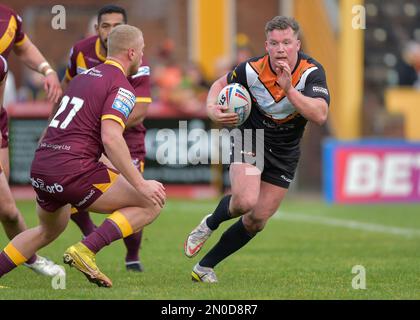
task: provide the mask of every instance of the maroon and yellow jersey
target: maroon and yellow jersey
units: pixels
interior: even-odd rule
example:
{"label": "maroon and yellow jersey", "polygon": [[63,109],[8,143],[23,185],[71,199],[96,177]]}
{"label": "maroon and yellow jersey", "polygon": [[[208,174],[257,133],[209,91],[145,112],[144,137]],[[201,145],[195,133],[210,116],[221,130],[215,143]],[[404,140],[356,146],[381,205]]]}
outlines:
{"label": "maroon and yellow jersey", "polygon": [[10,52],[14,46],[19,46],[23,44],[26,39],[26,36],[22,29],[22,20],[20,16],[16,14],[13,10],[5,6],[0,4],[0,54],[7,60]]}
{"label": "maroon and yellow jersey", "polygon": [[35,157],[32,166],[32,173],[48,174],[52,175],[57,174],[75,173],[87,170],[95,166],[104,150],[101,137],[101,121],[107,119],[116,120],[124,129],[128,118],[135,104],[134,89],[128,81],[121,66],[114,61],[108,60],[105,63],[93,68],[78,76],[75,81],[71,81],[62,98],[59,109],[51,121],[44,137],[35,153]]}
{"label": "maroon and yellow jersey", "polygon": [[[100,52],[100,48],[101,44],[98,36],[92,36],[76,43],[71,50],[69,62],[66,71],[66,78],[69,80],[73,79],[75,76],[99,64],[104,62],[106,58]],[[151,103],[150,68],[146,60],[143,56],[143,61],[141,66],[136,74],[127,78],[135,90],[134,92],[136,96],[136,103]],[[145,150],[144,142],[146,130],[142,123],[125,131],[124,135],[130,150],[132,157],[144,158]]]}

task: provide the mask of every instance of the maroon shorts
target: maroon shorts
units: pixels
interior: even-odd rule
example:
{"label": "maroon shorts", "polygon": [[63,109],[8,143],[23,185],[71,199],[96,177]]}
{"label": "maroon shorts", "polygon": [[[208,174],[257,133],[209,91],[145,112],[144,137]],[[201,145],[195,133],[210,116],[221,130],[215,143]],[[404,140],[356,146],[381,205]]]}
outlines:
{"label": "maroon shorts", "polygon": [[31,172],[31,183],[37,195],[37,202],[45,211],[53,212],[65,205],[70,204],[78,210],[83,210],[87,208],[101,196],[115,181],[119,174],[114,170],[109,168],[101,162],[97,162],[94,167],[75,174],[65,174],[57,175],[43,174]]}
{"label": "maroon shorts", "polygon": [[7,112],[4,107],[2,107],[0,113],[0,128],[2,140],[1,138],[1,144],[0,148],[7,148],[8,146],[8,117]]}

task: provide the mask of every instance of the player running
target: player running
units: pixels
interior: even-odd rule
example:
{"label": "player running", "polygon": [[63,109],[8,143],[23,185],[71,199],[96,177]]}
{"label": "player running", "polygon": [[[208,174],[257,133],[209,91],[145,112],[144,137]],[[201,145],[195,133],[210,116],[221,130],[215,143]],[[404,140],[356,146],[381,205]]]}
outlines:
{"label": "player running", "polygon": [[[264,143],[264,154],[258,156],[264,156],[264,169],[260,170],[243,159],[231,159],[230,176],[232,194],[222,198],[214,213],[207,216],[200,223],[189,235],[184,245],[186,257],[196,256],[212,233],[222,222],[240,216],[238,221],[225,231],[218,243],[193,267],[192,280],[202,282],[218,282],[213,268],[230,255],[246,245],[258,232],[262,231],[268,220],[277,210],[286,194],[295,172],[300,154],[299,144],[308,120],[320,125],[326,121],[330,99],[323,67],[312,58],[300,52],[299,25],[293,18],[277,16],[267,23],[265,28],[266,38],[265,47],[268,54],[252,59],[240,64],[231,72],[214,82],[208,94],[207,107],[209,118],[222,125],[237,123],[237,114],[223,113],[222,106],[217,105],[217,98],[220,91],[228,83],[239,83],[246,87],[252,96],[253,103],[250,116],[240,129],[253,129],[253,150],[244,150],[241,145],[234,145],[232,155],[238,154],[238,147],[241,154],[256,153],[256,144]],[[264,141],[259,141],[255,129],[264,129]]]}

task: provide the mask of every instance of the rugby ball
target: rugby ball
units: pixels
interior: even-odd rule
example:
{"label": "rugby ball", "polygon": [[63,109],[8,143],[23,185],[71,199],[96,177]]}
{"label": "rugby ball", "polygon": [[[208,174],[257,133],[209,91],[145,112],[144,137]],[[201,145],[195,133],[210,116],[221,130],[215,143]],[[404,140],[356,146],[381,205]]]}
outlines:
{"label": "rugby ball", "polygon": [[228,108],[225,112],[233,113],[237,113],[239,117],[239,122],[238,120],[237,126],[241,125],[246,121],[249,116],[251,111],[251,107],[252,103],[250,95],[246,88],[242,85],[238,83],[231,83],[224,87],[219,94],[218,99],[218,104],[223,106],[227,106]]}

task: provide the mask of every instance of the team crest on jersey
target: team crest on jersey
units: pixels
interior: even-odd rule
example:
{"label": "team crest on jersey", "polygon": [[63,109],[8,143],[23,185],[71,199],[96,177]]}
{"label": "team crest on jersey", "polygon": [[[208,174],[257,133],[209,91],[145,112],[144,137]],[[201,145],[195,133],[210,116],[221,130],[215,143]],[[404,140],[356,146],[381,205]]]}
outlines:
{"label": "team crest on jersey", "polygon": [[122,113],[125,117],[126,118],[128,118],[135,104],[135,95],[130,91],[123,88],[119,88],[119,89],[112,105],[112,108]]}

